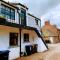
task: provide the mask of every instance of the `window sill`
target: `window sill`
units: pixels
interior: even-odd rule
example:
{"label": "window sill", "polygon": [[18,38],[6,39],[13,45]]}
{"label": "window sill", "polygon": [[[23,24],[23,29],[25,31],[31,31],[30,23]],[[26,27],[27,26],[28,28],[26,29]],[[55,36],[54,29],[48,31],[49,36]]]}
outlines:
{"label": "window sill", "polygon": [[15,46],[10,46],[8,47],[9,49],[12,48],[20,47],[17,45]]}
{"label": "window sill", "polygon": [[30,41],[26,41],[28,42],[22,42],[25,43],[30,43]]}

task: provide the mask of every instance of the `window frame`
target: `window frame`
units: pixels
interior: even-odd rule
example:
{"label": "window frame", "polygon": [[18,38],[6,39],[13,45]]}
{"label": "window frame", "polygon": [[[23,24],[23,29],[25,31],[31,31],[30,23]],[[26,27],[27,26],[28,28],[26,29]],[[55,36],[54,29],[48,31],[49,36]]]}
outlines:
{"label": "window frame", "polygon": [[24,33],[24,34],[23,38],[24,42],[29,42],[29,34],[28,33]]}
{"label": "window frame", "polygon": [[[1,14],[6,16],[5,17],[5,19],[8,15],[9,18],[6,19],[14,20],[15,20],[15,13],[15,9],[13,9],[3,4],[1,4],[1,9],[3,9],[4,11],[1,10]],[[13,19],[11,18],[13,13],[14,14],[13,18],[14,17]],[[14,13],[10,12],[12,11],[11,10],[14,10]],[[2,8],[5,7],[5,9]],[[7,11],[8,11],[8,13],[6,13]],[[5,13],[2,13],[3,11]],[[11,11],[9,11],[7,10],[10,10]],[[4,17],[4,16],[3,15],[3,17]],[[12,13],[12,14],[11,14],[11,13]]]}
{"label": "window frame", "polygon": [[[9,46],[18,46],[18,33],[14,33],[10,32],[9,37],[10,37],[9,42]],[[16,34],[17,34],[17,36],[13,35]],[[12,45],[11,41],[12,42],[14,43]],[[17,44],[14,44],[15,42]],[[17,40],[14,40],[15,39]],[[12,40],[13,40],[14,41],[12,41]]]}
{"label": "window frame", "polygon": [[[21,9],[21,16],[20,14],[21,18],[21,25],[27,26],[26,25],[26,10],[22,8]],[[22,15],[23,15],[23,16],[22,17]]]}
{"label": "window frame", "polygon": [[[15,10],[13,9],[10,10],[11,14],[10,14],[11,16],[10,17],[12,17],[12,16],[14,17],[14,19],[11,18],[12,20],[15,20]],[[11,11],[14,10],[14,12]],[[13,14],[14,13],[14,14]],[[13,15],[14,15],[14,16]]]}

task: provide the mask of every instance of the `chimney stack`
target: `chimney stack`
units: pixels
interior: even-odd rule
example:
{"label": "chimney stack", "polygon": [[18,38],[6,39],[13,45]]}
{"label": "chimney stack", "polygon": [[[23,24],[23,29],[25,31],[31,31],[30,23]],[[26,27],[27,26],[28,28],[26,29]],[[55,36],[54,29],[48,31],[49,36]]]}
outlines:
{"label": "chimney stack", "polygon": [[49,25],[50,23],[50,21],[45,21],[45,25]]}

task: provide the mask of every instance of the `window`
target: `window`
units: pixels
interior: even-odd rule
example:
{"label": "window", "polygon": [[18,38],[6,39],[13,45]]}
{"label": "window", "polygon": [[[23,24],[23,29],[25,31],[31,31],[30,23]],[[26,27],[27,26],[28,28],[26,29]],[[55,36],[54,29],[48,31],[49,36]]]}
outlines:
{"label": "window", "polygon": [[11,9],[11,19],[14,20],[15,20],[15,10],[13,9]]}
{"label": "window", "polygon": [[3,4],[1,7],[1,14],[5,19],[6,15],[6,13],[5,15],[6,11],[6,8]]}
{"label": "window", "polygon": [[38,24],[38,19],[35,19],[36,23],[37,26]]}
{"label": "window", "polygon": [[6,14],[6,19],[10,19],[10,8],[6,7],[5,16]]}
{"label": "window", "polygon": [[29,34],[24,34],[24,42],[29,42]]}
{"label": "window", "polygon": [[26,25],[26,10],[25,9],[21,9],[21,25],[27,26]]}
{"label": "window", "polygon": [[15,20],[15,10],[6,6],[2,4],[1,11],[2,16],[6,18],[7,19]]}
{"label": "window", "polygon": [[14,46],[18,45],[18,33],[10,33],[10,46]]}

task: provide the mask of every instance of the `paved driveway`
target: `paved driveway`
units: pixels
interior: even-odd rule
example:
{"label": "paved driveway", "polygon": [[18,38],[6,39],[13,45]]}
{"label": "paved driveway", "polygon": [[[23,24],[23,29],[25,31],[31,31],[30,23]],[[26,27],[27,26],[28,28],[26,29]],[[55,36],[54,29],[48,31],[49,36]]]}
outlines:
{"label": "paved driveway", "polygon": [[49,48],[49,50],[45,52],[41,53],[37,53],[30,55],[32,56],[22,57],[15,60],[60,60],[60,43],[56,44],[48,44]]}

